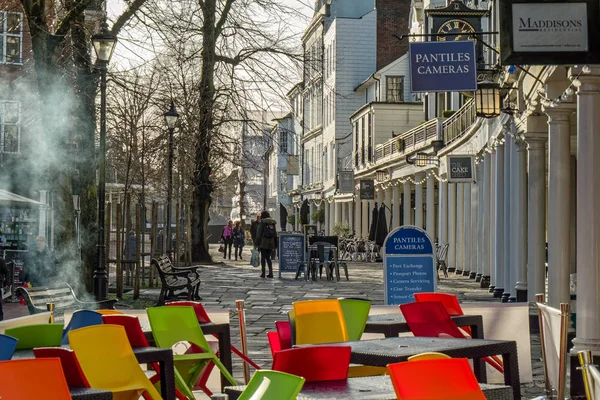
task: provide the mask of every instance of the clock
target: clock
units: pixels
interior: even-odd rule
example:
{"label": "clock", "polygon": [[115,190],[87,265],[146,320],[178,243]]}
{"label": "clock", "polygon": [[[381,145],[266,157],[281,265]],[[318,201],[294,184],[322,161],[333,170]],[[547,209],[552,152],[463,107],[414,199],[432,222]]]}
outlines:
{"label": "clock", "polygon": [[472,25],[465,21],[460,19],[451,19],[446,21],[440,25],[437,31],[438,34],[444,34],[449,36],[437,36],[437,41],[460,40],[467,40],[471,39],[471,34],[475,32],[475,29]]}

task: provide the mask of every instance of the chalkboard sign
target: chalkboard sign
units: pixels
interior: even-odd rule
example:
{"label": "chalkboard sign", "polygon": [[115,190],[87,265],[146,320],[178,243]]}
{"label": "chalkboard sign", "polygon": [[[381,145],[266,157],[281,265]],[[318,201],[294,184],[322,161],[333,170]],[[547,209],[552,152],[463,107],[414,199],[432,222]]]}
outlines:
{"label": "chalkboard sign", "polygon": [[360,180],[360,199],[363,200],[373,200],[375,199],[375,195],[374,180],[370,179],[362,179],[364,180]]}
{"label": "chalkboard sign", "polygon": [[474,170],[474,157],[471,155],[455,155],[451,156],[448,156],[447,162],[448,170],[448,182],[471,182],[475,181]]}
{"label": "chalkboard sign", "polygon": [[383,246],[384,250],[384,305],[394,305],[414,302],[413,294],[421,292],[435,292],[437,280],[432,242],[426,232],[415,226],[401,226],[392,231],[386,238]]}
{"label": "chalkboard sign", "polygon": [[305,235],[301,234],[283,233],[278,234],[279,244],[278,248],[279,254],[279,278],[282,272],[296,272],[299,265],[304,264],[306,247]]}
{"label": "chalkboard sign", "polygon": [[304,235],[308,236],[317,235],[317,225],[309,224],[307,224],[303,226],[303,229]]}

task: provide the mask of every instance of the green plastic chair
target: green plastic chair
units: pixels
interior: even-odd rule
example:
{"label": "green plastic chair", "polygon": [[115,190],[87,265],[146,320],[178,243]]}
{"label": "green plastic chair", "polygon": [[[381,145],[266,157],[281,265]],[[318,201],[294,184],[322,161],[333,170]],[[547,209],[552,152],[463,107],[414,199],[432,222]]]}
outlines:
{"label": "green plastic chair", "polygon": [[146,309],[156,345],[162,348],[171,348],[179,342],[188,342],[201,348],[205,353],[194,353],[174,355],[175,375],[176,385],[181,393],[191,398],[195,398],[192,392],[194,385],[206,364],[212,361],[232,385],[238,385],[232,376],[212,350],[205,337],[199,324],[193,307],[187,306],[163,306]]}
{"label": "green plastic chair", "polygon": [[29,349],[36,347],[61,347],[63,328],[63,324],[32,324],[6,329],[4,334],[18,339],[16,350]]}
{"label": "green plastic chair", "polygon": [[276,371],[268,370],[257,370],[245,389],[237,400],[252,400],[256,399],[267,400],[295,400],[302,388],[305,381],[303,377],[298,376]]}
{"label": "green plastic chair", "polygon": [[348,340],[352,341],[355,340],[360,340],[365,329],[371,305],[370,300],[352,299],[348,299],[340,298],[339,300],[346,324],[346,327],[348,335]]}

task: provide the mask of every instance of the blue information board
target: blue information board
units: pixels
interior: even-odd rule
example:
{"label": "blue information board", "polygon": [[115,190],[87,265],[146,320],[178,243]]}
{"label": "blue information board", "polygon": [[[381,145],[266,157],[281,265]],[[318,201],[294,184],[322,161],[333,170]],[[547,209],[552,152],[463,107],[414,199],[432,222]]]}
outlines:
{"label": "blue information board", "polygon": [[477,91],[477,81],[475,41],[469,40],[461,41],[409,42],[411,84],[411,92],[441,92],[464,91]]}
{"label": "blue information board", "polygon": [[384,243],[384,305],[394,305],[414,302],[413,294],[421,292],[432,292],[436,290],[437,278],[435,267],[435,261],[433,253],[433,244],[426,232],[415,226],[401,226],[388,234]]}

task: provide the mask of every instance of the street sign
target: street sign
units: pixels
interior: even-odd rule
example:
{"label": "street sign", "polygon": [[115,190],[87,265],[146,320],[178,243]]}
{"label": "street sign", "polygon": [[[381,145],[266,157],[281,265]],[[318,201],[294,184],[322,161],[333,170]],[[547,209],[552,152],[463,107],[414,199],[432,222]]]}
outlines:
{"label": "street sign", "polygon": [[360,180],[360,200],[373,200],[375,199],[375,195],[374,180],[372,179],[362,179],[364,180]]}
{"label": "street sign", "polygon": [[397,228],[388,234],[383,244],[384,254],[384,304],[389,305],[405,304],[414,301],[413,294],[423,292],[435,292],[437,284],[437,279],[432,241],[424,230],[415,226],[405,225]]}
{"label": "street sign", "polygon": [[467,40],[465,41],[414,42],[409,43],[411,83],[411,92],[428,92],[477,91],[477,77],[475,41]]}
{"label": "street sign", "polygon": [[354,191],[354,172],[352,171],[340,171],[339,174],[339,193],[353,193]]}
{"label": "street sign", "polygon": [[278,236],[279,243],[278,247],[279,265],[279,278],[282,272],[293,272],[295,273],[300,265],[304,265],[306,248],[305,235],[303,234],[281,233]]}
{"label": "street sign", "polygon": [[474,156],[470,155],[450,155],[452,156],[447,156],[448,182],[474,182],[475,178],[474,171],[475,171],[474,164]]}

